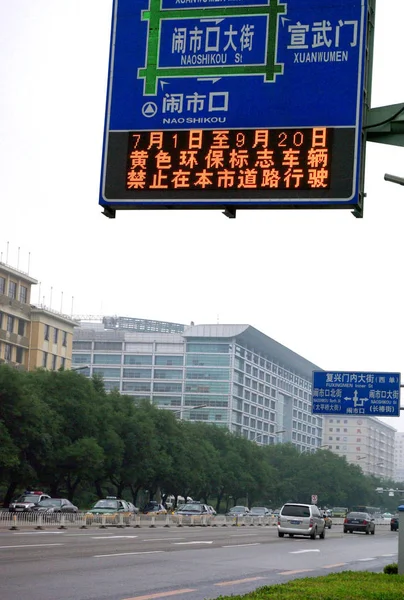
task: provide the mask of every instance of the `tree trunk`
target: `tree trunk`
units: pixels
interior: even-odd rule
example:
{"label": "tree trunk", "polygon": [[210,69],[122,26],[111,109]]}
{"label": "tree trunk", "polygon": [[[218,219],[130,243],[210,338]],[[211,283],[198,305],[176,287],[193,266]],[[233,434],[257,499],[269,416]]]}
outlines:
{"label": "tree trunk", "polygon": [[95,481],[94,483],[96,491],[96,493],[99,499],[102,499],[104,496],[102,489],[101,482],[99,481]]}
{"label": "tree trunk", "polygon": [[17,482],[14,482],[10,483],[7,489],[6,493],[4,497],[4,507],[7,508],[12,500],[15,493],[15,491],[17,487]]}
{"label": "tree trunk", "polygon": [[[217,496],[216,507],[215,509],[218,514],[219,512],[221,503],[223,496],[223,491],[221,491]],[[226,506],[226,513],[227,511],[227,504]]]}

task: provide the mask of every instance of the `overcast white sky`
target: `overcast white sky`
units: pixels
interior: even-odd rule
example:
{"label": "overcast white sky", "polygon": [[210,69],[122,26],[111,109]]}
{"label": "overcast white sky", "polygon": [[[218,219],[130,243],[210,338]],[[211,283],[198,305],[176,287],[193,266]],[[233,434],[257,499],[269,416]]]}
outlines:
{"label": "overcast white sky", "polygon": [[[34,289],[32,301],[50,303],[52,287],[52,308],[70,314],[74,296],[73,313],[84,315],[112,314],[187,323],[249,323],[323,368],[333,370],[404,371],[403,272],[404,187],[383,181],[386,172],[404,176],[404,148],[368,143],[367,152],[365,217],[357,221],[349,211],[239,211],[236,220],[229,220],[219,212],[118,212],[115,221],[103,217],[98,198],[108,61],[112,0],[14,0],[0,3],[0,145],[1,225],[0,254],[10,265],[27,271],[30,252],[30,274],[41,282],[41,293]],[[379,0],[377,8],[372,107],[404,102],[402,69],[404,5],[396,0]],[[404,417],[390,419],[388,423],[404,432]]]}

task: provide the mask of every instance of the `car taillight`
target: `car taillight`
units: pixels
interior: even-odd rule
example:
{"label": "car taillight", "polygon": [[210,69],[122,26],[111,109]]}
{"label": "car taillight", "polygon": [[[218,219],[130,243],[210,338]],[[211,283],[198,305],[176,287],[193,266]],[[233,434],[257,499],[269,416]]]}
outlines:
{"label": "car taillight", "polygon": [[344,523],[348,523],[348,519],[346,517],[344,520]]}
{"label": "car taillight", "polygon": [[278,517],[278,524],[280,527],[280,517]]}
{"label": "car taillight", "polygon": [[367,520],[363,520],[363,524],[366,525],[368,524],[368,521]]}
{"label": "car taillight", "polygon": [[314,525],[314,521],[311,517],[309,525],[311,527],[315,526]]}

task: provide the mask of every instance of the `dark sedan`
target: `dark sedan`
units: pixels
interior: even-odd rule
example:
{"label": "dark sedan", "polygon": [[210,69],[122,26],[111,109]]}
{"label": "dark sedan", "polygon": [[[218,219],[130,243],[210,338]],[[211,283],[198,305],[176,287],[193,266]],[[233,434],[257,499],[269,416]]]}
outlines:
{"label": "dark sedan", "polygon": [[343,527],[344,533],[363,532],[367,534],[375,535],[375,523],[373,518],[368,513],[362,512],[351,512],[346,515],[344,520]]}
{"label": "dark sedan", "polygon": [[78,512],[78,507],[72,504],[68,499],[60,498],[49,498],[43,500],[38,503],[31,509],[33,512],[50,514],[48,513],[70,513],[70,514]]}
{"label": "dark sedan", "polygon": [[398,515],[394,516],[393,516],[390,521],[390,527],[391,531],[397,531],[399,528],[399,519]]}

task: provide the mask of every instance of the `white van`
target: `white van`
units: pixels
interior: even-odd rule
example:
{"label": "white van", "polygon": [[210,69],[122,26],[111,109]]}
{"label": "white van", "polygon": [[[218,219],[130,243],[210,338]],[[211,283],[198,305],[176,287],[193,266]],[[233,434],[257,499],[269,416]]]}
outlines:
{"label": "white van", "polygon": [[278,519],[278,536],[283,538],[286,533],[291,537],[296,535],[301,536],[307,536],[314,540],[318,534],[321,539],[325,539],[325,521],[316,505],[311,504],[285,503],[281,510]]}

